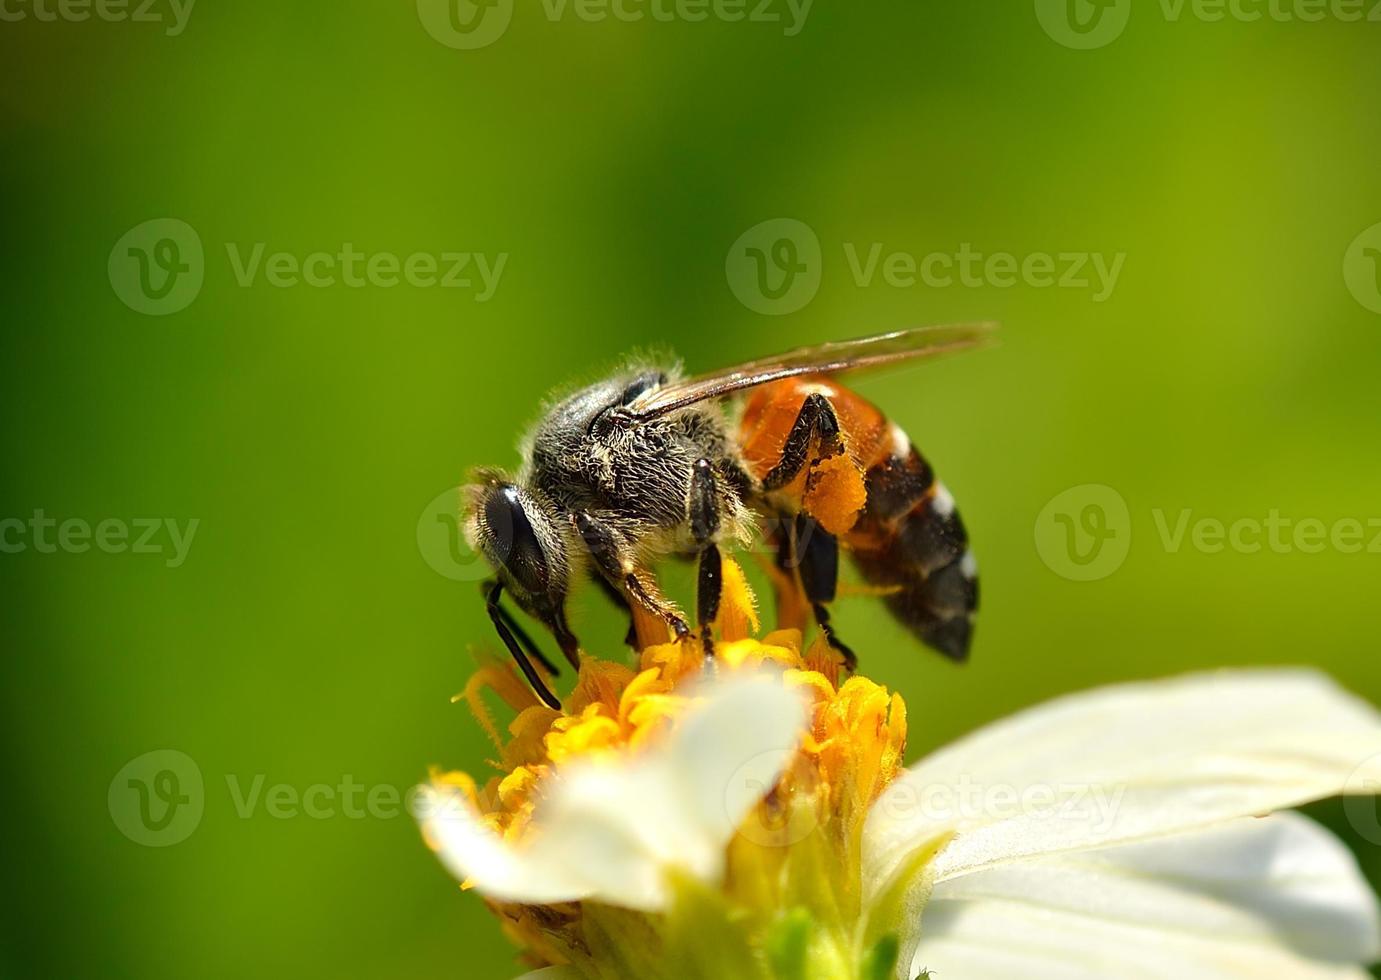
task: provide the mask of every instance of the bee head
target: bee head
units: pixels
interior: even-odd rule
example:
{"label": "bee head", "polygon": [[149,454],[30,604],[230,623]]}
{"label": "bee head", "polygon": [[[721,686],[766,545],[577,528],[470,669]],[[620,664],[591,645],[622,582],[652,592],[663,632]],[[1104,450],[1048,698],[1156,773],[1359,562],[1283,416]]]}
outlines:
{"label": "bee head", "polygon": [[567,590],[568,570],[567,551],[560,524],[553,511],[537,494],[497,473],[481,472],[464,489],[464,531],[470,546],[484,555],[518,603],[538,618],[550,623],[556,621]]}

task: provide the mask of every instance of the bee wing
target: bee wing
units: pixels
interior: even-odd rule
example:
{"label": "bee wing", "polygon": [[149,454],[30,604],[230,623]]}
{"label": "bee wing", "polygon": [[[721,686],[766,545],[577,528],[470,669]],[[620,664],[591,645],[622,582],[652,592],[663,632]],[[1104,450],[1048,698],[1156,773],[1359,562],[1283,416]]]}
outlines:
{"label": "bee wing", "polygon": [[810,374],[836,374],[978,347],[986,344],[997,325],[993,323],[972,323],[914,328],[870,337],[801,348],[653,389],[635,399],[626,409],[636,418],[645,419],[656,417],[708,399],[720,398],[749,388],[795,376]]}

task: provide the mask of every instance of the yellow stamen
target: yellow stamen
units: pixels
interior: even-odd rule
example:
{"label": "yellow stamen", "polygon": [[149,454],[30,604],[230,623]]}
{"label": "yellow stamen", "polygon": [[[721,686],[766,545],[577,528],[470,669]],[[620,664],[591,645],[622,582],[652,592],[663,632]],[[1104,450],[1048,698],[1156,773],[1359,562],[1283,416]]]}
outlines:
{"label": "yellow stamen", "polygon": [[[789,906],[807,907],[821,930],[822,941],[846,950],[858,931],[858,842],[867,808],[901,768],[906,735],[906,708],[901,698],[860,675],[841,679],[841,657],[820,638],[804,651],[799,629],[782,629],[755,640],[759,625],[751,590],[738,564],[725,560],[720,614],[716,624],[718,670],[747,672],[768,663],[784,669],[785,682],[804,691],[811,707],[810,725],[799,750],[779,782],[744,823],[729,848],[724,897],[742,922],[764,928],[776,911]],[[461,788],[494,830],[520,846],[544,780],[555,770],[585,757],[631,757],[662,737],[692,702],[686,686],[705,670],[705,656],[699,640],[653,643],[641,651],[637,668],[586,657],[562,712],[547,708],[534,699],[509,664],[485,663],[460,694],[497,747],[499,774],[479,793],[472,779],[460,772],[435,775],[433,780]],[[508,933],[534,965],[580,962],[608,928],[629,926],[595,905],[526,906],[489,901]],[[503,741],[480,693],[490,689],[517,712]],[[839,880],[855,882],[854,887],[838,888]]]}

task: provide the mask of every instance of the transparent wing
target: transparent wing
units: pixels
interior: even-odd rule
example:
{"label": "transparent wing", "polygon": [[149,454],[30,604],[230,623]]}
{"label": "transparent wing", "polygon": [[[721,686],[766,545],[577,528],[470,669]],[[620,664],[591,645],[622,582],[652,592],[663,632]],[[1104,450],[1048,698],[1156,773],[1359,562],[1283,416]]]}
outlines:
{"label": "transparent wing", "polygon": [[864,369],[978,347],[988,343],[997,325],[993,323],[973,323],[914,328],[860,339],[828,343],[798,349],[653,389],[639,397],[625,408],[637,418],[651,418],[709,399],[719,398],[756,386],[795,376],[810,374],[833,374]]}

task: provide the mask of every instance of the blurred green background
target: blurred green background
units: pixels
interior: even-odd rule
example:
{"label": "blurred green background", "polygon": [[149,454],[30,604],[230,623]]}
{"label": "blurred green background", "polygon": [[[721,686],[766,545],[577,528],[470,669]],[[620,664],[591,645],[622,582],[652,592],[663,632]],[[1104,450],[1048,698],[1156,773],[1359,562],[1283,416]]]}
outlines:
{"label": "blurred green background", "polygon": [[[0,972],[12,977],[511,976],[514,955],[478,899],[459,891],[422,845],[411,819],[316,795],[313,816],[259,799],[241,816],[234,793],[283,784],[294,799],[316,784],[403,792],[434,763],[480,771],[491,751],[464,708],[447,703],[471,670],[470,646],[496,647],[475,588],[476,569],[439,522],[466,467],[516,464],[515,438],[551,386],[595,375],[630,347],[671,346],[696,370],[800,344],[930,322],[1001,319],[1002,347],[857,383],[913,435],[957,497],[983,568],[983,608],[971,665],[960,670],[920,650],[870,601],[841,602],[837,619],[871,674],[909,697],[913,756],[1020,705],[1103,682],[1230,664],[1317,663],[1358,693],[1381,701],[1375,622],[1381,555],[1326,545],[1319,551],[1166,546],[1155,522],[1283,518],[1336,523],[1381,518],[1381,301],[1374,265],[1381,242],[1380,121],[1381,25],[1197,19],[1139,3],[1121,33],[1089,51],[1070,47],[1030,4],[816,3],[794,33],[790,7],[768,5],[783,21],[589,19],[522,2],[502,35],[452,34],[444,3],[196,4],[181,24],[165,0],[149,7],[156,21],[77,20],[12,0],[0,29],[4,294],[3,363],[6,553],[0,555],[7,676],[3,694],[9,912]],[[160,749],[185,753],[205,780],[201,824],[175,846],[145,847],[122,832],[107,793],[130,760]],[[1082,582],[1078,564],[1051,558],[1051,500],[1087,483],[1107,486],[1127,507],[1125,560]],[[802,221],[821,248],[789,310],[761,313],[735,295],[753,281],[731,246],[764,220]],[[180,564],[163,529],[149,542],[162,552],[40,547],[29,524],[37,511],[57,521],[199,521]],[[1010,286],[1000,264],[965,285],[856,275],[873,244],[912,256],[1008,253],[1036,270]],[[297,257],[352,247],[384,258],[362,286],[291,284],[291,264],[240,270],[256,247]],[[458,252],[504,261],[495,287],[387,284],[389,257]],[[1042,285],[1040,255],[1123,256],[1116,285]],[[153,293],[169,264],[189,267],[166,316],[127,306],[138,268],[127,242],[153,258]],[[575,613],[586,646],[617,654],[621,625],[587,592]],[[1351,826],[1336,803],[1317,808],[1381,879],[1381,827]],[[169,217],[195,231],[204,259],[174,235],[175,255],[135,228]]]}

